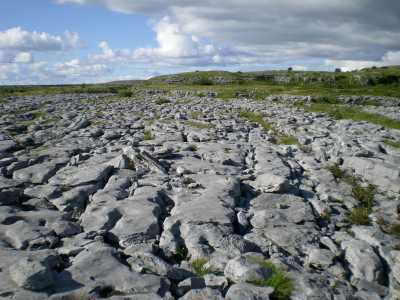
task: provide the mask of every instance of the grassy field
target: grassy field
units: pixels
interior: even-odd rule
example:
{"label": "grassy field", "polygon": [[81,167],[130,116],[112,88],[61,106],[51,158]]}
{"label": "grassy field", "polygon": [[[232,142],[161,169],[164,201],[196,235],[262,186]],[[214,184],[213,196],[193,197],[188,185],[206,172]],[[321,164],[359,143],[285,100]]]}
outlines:
{"label": "grassy field", "polygon": [[327,114],[333,118],[338,120],[342,119],[346,119],[356,121],[365,121],[374,124],[379,125],[386,128],[396,129],[400,130],[400,121],[389,118],[379,114],[375,114],[362,111],[358,108],[351,107],[344,105],[333,104],[323,103],[314,103],[305,105],[300,103],[301,104],[297,104],[298,107],[304,109],[305,111],[312,112],[323,113]]}
{"label": "grassy field", "polygon": [[41,86],[0,86],[0,99],[10,96],[39,95],[55,94],[76,93],[112,93],[117,94],[132,93],[129,91],[130,87],[126,85],[115,85],[97,84],[87,85],[83,84],[81,85],[63,85]]}
{"label": "grassy field", "polygon": [[[13,95],[30,95],[68,93],[113,93],[125,97],[130,97],[135,90],[148,89],[156,89],[168,91],[178,90],[187,91],[196,91],[199,96],[206,95],[207,92],[217,92],[219,98],[230,99],[239,94],[261,100],[270,95],[284,94],[322,96],[329,97],[341,95],[363,95],[400,97],[400,66],[364,69],[360,71],[335,73],[334,72],[292,71],[237,72],[216,71],[200,72],[191,72],[172,75],[167,75],[155,77],[146,81],[132,82],[127,81],[122,84],[61,85],[57,86],[0,86],[0,99]],[[136,88],[131,90],[132,86]]]}

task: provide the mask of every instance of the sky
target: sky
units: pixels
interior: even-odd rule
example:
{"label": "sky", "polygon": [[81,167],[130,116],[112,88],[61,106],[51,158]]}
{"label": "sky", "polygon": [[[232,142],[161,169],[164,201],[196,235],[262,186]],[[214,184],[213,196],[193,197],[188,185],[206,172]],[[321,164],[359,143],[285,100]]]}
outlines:
{"label": "sky", "polygon": [[198,70],[216,70],[243,71],[293,68],[297,70],[333,70],[339,66],[344,72],[371,66],[400,65],[400,0],[394,0],[220,0],[0,0],[0,84],[41,84],[94,83],[132,79],[145,79],[156,75]]}

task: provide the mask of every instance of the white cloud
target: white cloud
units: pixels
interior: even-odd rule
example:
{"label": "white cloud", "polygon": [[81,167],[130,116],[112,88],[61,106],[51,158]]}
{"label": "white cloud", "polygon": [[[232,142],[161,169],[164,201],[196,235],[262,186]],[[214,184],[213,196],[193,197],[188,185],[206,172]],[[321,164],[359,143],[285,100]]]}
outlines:
{"label": "white cloud", "polygon": [[70,50],[80,46],[80,41],[78,33],[73,33],[66,31],[63,36],[50,35],[49,33],[33,31],[32,32],[26,31],[19,27],[15,27],[0,32],[0,49],[16,51],[36,51],[40,52],[47,51],[55,51]]}
{"label": "white cloud", "polygon": [[153,19],[161,19],[168,15],[169,21],[165,28],[156,29],[157,33],[167,38],[165,42],[158,37],[160,48],[165,53],[177,53],[176,46],[180,46],[180,55],[197,51],[189,37],[194,36],[203,40],[212,40],[211,44],[242,50],[252,49],[253,61],[255,56],[262,58],[265,63],[309,58],[352,60],[356,59],[369,60],[376,60],[387,52],[400,50],[400,2],[396,0],[377,1],[373,0],[356,0],[352,1],[334,0],[305,0],[301,1],[285,0],[249,0],[245,1],[233,0],[217,1],[205,0],[201,1],[183,0],[59,0],[58,3],[93,4],[101,5],[118,12],[143,14]]}
{"label": "white cloud", "polygon": [[17,63],[28,63],[32,62],[32,54],[29,52],[20,52],[16,54],[14,60]]}
{"label": "white cloud", "polygon": [[90,76],[97,77],[95,76],[101,75],[107,70],[107,66],[104,64],[93,64],[82,61],[78,59],[74,59],[63,63],[59,63],[55,65],[54,72],[59,75],[65,76],[71,79],[75,77],[76,78],[82,78]]}
{"label": "white cloud", "polygon": [[6,80],[13,76],[17,75],[19,73],[19,69],[17,64],[0,64],[0,80]]}
{"label": "white cloud", "polygon": [[354,60],[326,60],[325,64],[329,66],[341,68],[343,71],[350,71],[370,67],[374,66],[378,67],[392,65],[400,65],[400,51],[389,51],[379,60],[372,61]]}

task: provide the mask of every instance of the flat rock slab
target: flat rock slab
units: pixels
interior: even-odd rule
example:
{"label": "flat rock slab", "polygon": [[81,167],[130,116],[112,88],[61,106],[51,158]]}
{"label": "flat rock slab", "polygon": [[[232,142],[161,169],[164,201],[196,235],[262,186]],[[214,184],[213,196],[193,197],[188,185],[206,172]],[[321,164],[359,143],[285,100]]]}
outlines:
{"label": "flat rock slab", "polygon": [[57,172],[56,175],[49,180],[50,184],[54,185],[74,187],[104,181],[112,169],[112,167],[108,165],[101,164],[99,165],[80,167],[66,167]]}
{"label": "flat rock slab", "polygon": [[36,184],[41,184],[45,183],[48,179],[54,175],[61,165],[53,162],[46,162],[41,164],[36,164],[26,168],[17,170],[13,174],[13,178],[21,181],[28,182]]}

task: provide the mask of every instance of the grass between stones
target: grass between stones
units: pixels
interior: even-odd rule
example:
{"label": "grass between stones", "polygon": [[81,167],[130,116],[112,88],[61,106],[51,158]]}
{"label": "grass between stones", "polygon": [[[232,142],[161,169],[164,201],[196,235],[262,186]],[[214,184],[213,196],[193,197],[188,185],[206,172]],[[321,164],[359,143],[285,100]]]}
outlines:
{"label": "grass between stones", "polygon": [[204,266],[209,262],[205,259],[200,258],[192,261],[191,265],[193,269],[193,270],[197,276],[198,277],[203,277],[208,274],[213,273],[213,271],[211,268]]}
{"label": "grass between stones", "polygon": [[255,262],[261,266],[272,271],[272,275],[268,279],[251,281],[252,284],[260,286],[264,286],[273,287],[274,291],[269,299],[274,300],[284,300],[289,299],[293,291],[294,287],[292,280],[288,277],[286,273],[270,261],[257,258],[253,258],[254,262]]}
{"label": "grass between stones", "polygon": [[251,122],[256,123],[261,126],[261,127],[265,132],[272,131],[272,135],[274,138],[276,142],[276,144],[285,145],[291,145],[298,144],[298,141],[296,137],[292,136],[285,135],[278,132],[273,128],[272,124],[265,120],[263,116],[261,114],[254,112],[243,110],[239,112],[239,116],[246,119]]}
{"label": "grass between stones", "polygon": [[167,104],[171,103],[171,101],[165,98],[161,98],[155,101],[156,105],[160,105]]}
{"label": "grass between stones", "polygon": [[210,129],[216,127],[213,124],[200,122],[192,121],[185,121],[184,124],[191,127],[201,129]]}
{"label": "grass between stones", "polygon": [[241,118],[244,118],[251,122],[256,123],[261,126],[264,131],[267,131],[272,130],[272,126],[269,122],[265,121],[262,115],[261,114],[249,111],[241,111],[240,110],[239,115]]}
{"label": "grass between stones", "polygon": [[385,140],[384,142],[385,144],[390,146],[394,148],[400,149],[400,142],[398,141],[389,140]]}
{"label": "grass between stones", "polygon": [[143,132],[145,133],[144,134],[143,139],[146,140],[152,140],[153,138],[153,136],[151,132],[147,130]]}
{"label": "grass between stones", "polygon": [[351,186],[352,190],[352,194],[353,198],[357,200],[360,206],[354,208],[350,211],[348,215],[348,219],[352,224],[359,225],[370,225],[369,215],[372,211],[375,195],[377,191],[375,186],[370,184],[366,186],[362,186],[359,181],[355,176],[348,175],[344,170],[343,171],[338,164],[336,164],[326,167],[334,177],[337,182],[341,181],[345,182]]}
{"label": "grass between stones", "polygon": [[385,128],[398,129],[400,130],[400,121],[389,118],[379,114],[375,114],[362,111],[358,108],[341,105],[332,104],[326,103],[312,103],[309,105],[299,103],[297,106],[303,109],[308,112],[324,113],[327,114],[333,118],[338,120],[345,119],[356,121],[364,121],[385,127]]}
{"label": "grass between stones", "polygon": [[171,258],[175,261],[180,263],[182,261],[187,259],[188,257],[188,249],[184,246],[180,246],[172,256]]}

